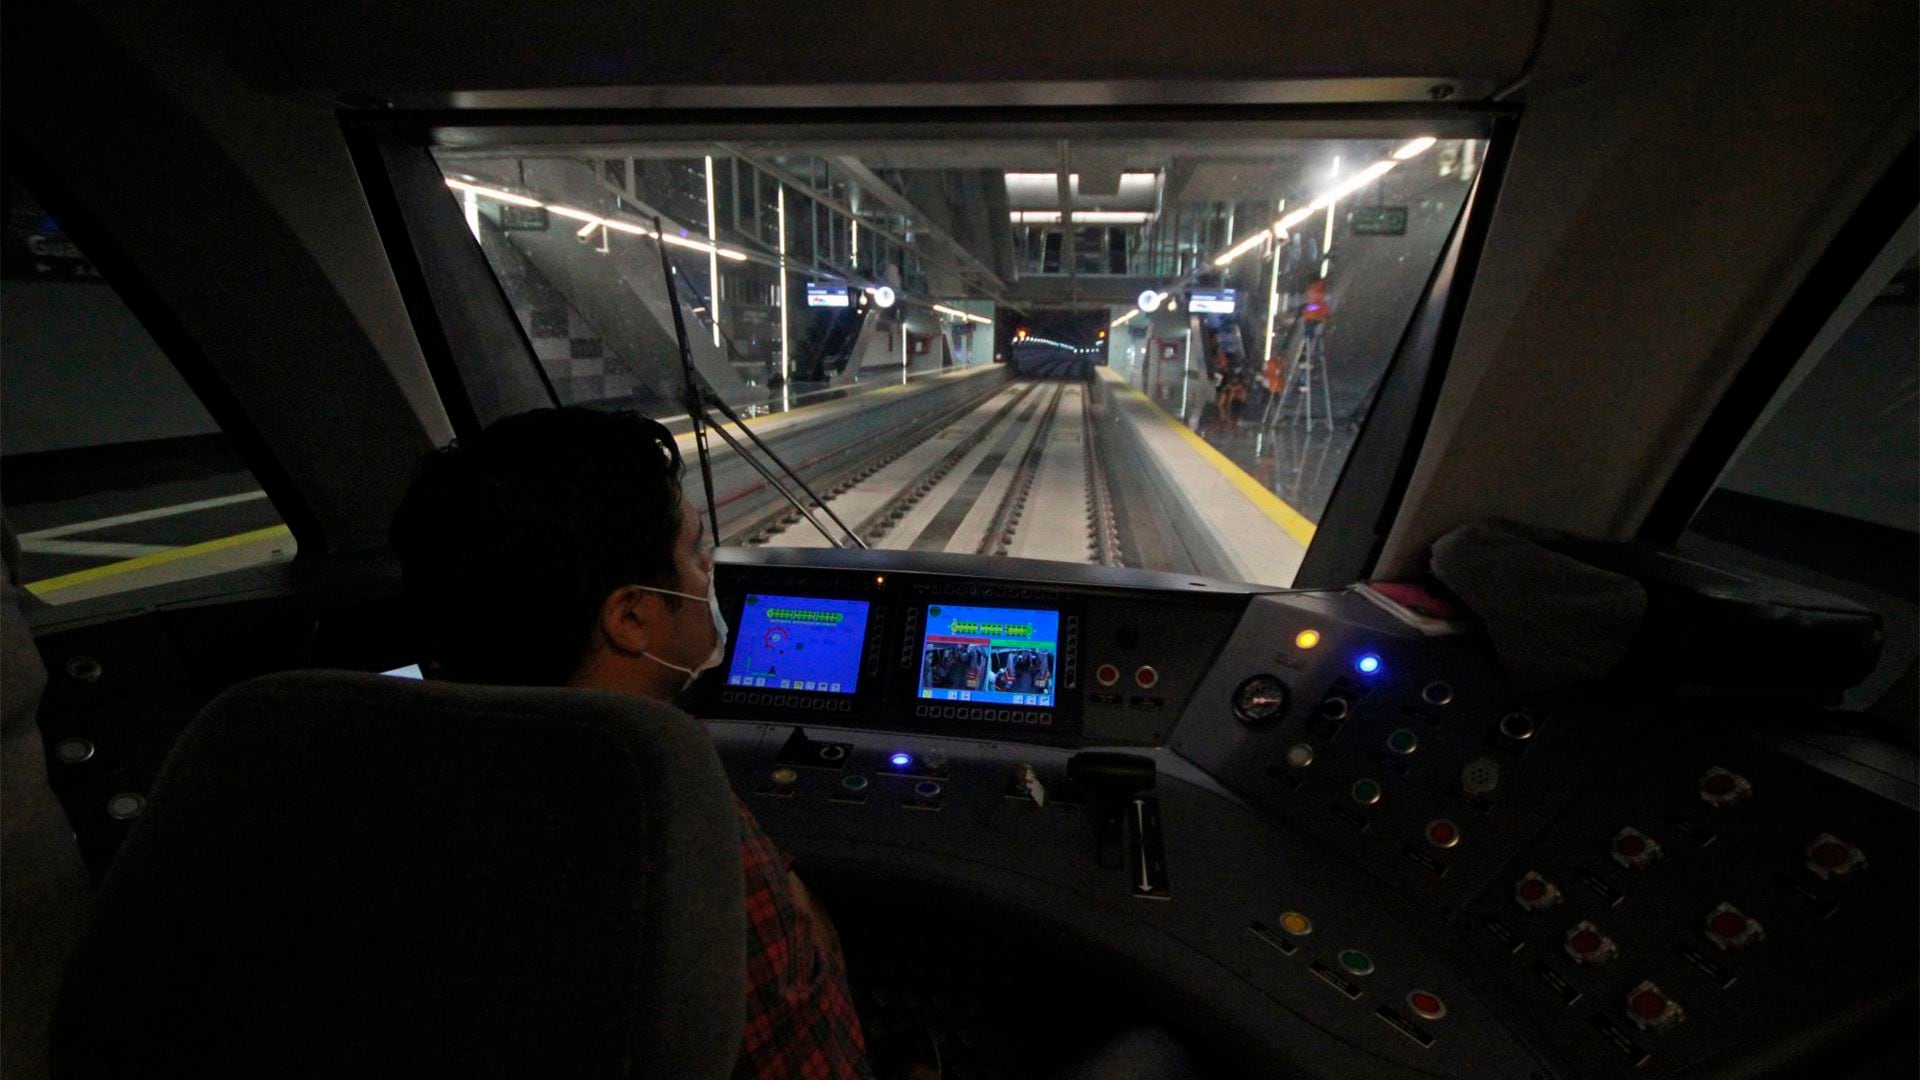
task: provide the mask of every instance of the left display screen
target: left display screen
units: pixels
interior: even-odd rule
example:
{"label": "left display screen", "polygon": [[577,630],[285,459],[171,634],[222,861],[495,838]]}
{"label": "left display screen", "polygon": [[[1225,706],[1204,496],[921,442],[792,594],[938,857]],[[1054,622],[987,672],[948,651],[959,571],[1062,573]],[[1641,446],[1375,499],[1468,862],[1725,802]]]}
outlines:
{"label": "left display screen", "polygon": [[744,598],[727,685],[844,695],[856,694],[870,610],[867,601],[751,593]]}

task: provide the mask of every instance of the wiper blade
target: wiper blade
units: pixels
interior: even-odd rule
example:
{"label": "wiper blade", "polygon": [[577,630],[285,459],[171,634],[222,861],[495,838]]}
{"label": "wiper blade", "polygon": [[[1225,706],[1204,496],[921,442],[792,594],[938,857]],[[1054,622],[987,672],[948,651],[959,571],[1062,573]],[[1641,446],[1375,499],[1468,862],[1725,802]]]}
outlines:
{"label": "wiper blade", "polygon": [[[708,505],[710,527],[717,544],[720,536],[712,478],[711,457],[705,431],[711,422],[706,410],[710,406],[727,419],[784,474],[860,549],[870,546],[829,507],[777,453],[755,434],[694,367],[678,294],[678,280],[665,245],[656,238],[663,235],[660,218],[654,217],[654,229],[680,354],[685,388],[685,403],[692,426]],[[851,546],[834,536],[804,502],[789,489],[769,468],[748,452],[743,444],[718,423],[711,428],[830,543],[837,548]],[[730,338],[720,333],[730,354],[739,355]],[[709,302],[697,288],[689,285],[702,304]]]}
{"label": "wiper blade", "polygon": [[[852,546],[867,548],[868,544],[837,515],[770,447],[754,433],[704,378],[695,372],[704,393],[704,400],[729,420],[768,458],[784,472],[852,542]],[[815,516],[813,512],[764,465],[746,451],[745,447],[722,426],[715,424],[712,429],[765,479],[831,543],[838,547],[850,546],[838,540]]]}

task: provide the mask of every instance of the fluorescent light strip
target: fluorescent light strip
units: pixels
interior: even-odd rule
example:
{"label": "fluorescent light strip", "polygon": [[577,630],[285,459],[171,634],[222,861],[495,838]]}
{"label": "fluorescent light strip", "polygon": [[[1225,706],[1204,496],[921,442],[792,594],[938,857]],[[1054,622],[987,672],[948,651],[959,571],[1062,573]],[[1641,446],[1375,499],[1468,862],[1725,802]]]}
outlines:
{"label": "fluorescent light strip", "polygon": [[1417,156],[1435,145],[1437,141],[1433,136],[1423,136],[1407,143],[1394,152],[1392,156],[1395,161],[1405,161]]}
{"label": "fluorescent light strip", "polygon": [[705,159],[705,182],[709,263],[709,301],[712,306],[712,341],[716,349],[722,345],[722,332],[720,322],[720,307],[723,291],[718,265],[718,248],[712,244],[717,241],[717,211],[715,191],[714,158],[709,154]]}
{"label": "fluorescent light strip", "polygon": [[1219,267],[1223,267],[1260,244],[1264,240],[1273,234],[1267,230],[1258,230],[1214,260],[1214,264]]}
{"label": "fluorescent light strip", "polygon": [[[552,214],[640,237],[655,237],[654,231],[625,221],[604,217],[564,205],[544,203],[538,200],[449,178],[446,182],[449,187],[473,193],[478,196],[513,205],[546,209]],[[749,257],[743,252],[672,234],[666,234],[658,238],[666,243],[711,254],[734,261],[746,261]],[[590,230],[582,230],[583,235]]]}
{"label": "fluorescent light strip", "polygon": [[748,257],[745,253],[712,245],[705,242],[681,237],[671,234],[665,234],[660,239],[666,243],[714,254],[733,261],[745,261]]}
{"label": "fluorescent light strip", "polygon": [[1297,209],[1285,215],[1273,225],[1272,230],[1277,235],[1282,235],[1302,222],[1316,211],[1312,206]]}
{"label": "fluorescent light strip", "polygon": [[790,384],[791,376],[789,301],[788,247],[786,213],[785,183],[777,183],[778,248],[780,279],[778,290],[780,317],[780,348],[783,410],[791,408]]}
{"label": "fluorescent light strip", "polygon": [[1116,328],[1129,321],[1143,312],[1137,307],[1130,310],[1125,314],[1116,319],[1109,324],[1109,329]]}
{"label": "fluorescent light strip", "polygon": [[1375,163],[1357,173],[1330,191],[1319,196],[1309,207],[1310,212],[1323,209],[1353,193],[1392,170],[1399,163],[1391,160],[1384,160]]}
{"label": "fluorescent light strip", "polygon": [[[1308,218],[1383,176],[1399,163],[1418,156],[1437,144],[1435,137],[1423,136],[1410,141],[1397,149],[1390,158],[1375,162],[1317,198],[1310,204],[1285,215],[1271,226],[1269,234],[1280,237]],[[1253,248],[1266,233],[1256,233],[1214,260],[1214,266],[1224,267]]]}
{"label": "fluorescent light strip", "polygon": [[464,191],[470,191],[477,195],[493,199],[500,202],[524,207],[539,208],[545,206],[539,200],[459,180],[447,179],[446,182],[449,187]]}
{"label": "fluorescent light strip", "polygon": [[983,324],[990,324],[994,320],[961,310],[938,304],[931,304],[932,310],[968,321]]}

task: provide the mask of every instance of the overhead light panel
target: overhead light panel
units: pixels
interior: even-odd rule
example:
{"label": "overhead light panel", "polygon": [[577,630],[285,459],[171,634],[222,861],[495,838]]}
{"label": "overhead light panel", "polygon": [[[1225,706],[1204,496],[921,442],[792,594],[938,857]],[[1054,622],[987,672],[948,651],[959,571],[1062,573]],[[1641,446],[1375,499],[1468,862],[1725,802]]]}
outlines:
{"label": "overhead light panel", "polygon": [[1078,210],[1071,212],[1074,223],[1120,225],[1129,224],[1138,225],[1147,223],[1153,219],[1153,213],[1149,211]]}
{"label": "overhead light panel", "polygon": [[1109,329],[1117,328],[1126,323],[1135,317],[1141,315],[1142,311],[1137,306],[1110,323]]}
{"label": "overhead light panel", "polygon": [[[1074,210],[1071,217],[1075,224],[1106,225],[1144,225],[1153,220],[1154,214],[1149,211],[1087,210]],[[1017,224],[1055,224],[1061,222],[1062,216],[1058,210],[1010,210],[1010,222]]]}

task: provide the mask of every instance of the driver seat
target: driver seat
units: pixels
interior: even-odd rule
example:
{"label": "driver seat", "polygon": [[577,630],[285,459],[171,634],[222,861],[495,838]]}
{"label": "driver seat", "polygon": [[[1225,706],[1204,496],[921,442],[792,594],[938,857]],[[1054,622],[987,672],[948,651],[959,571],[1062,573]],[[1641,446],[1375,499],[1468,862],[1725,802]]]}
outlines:
{"label": "driver seat", "polygon": [[92,926],[71,967],[53,1025],[55,1075],[78,1077],[664,1077],[720,1080],[730,1074],[744,1025],[744,920],[738,826],[731,790],[704,728],[672,707],[609,692],[424,683],[358,672],[271,674],[234,687],[209,704],[180,738],[103,884]]}

